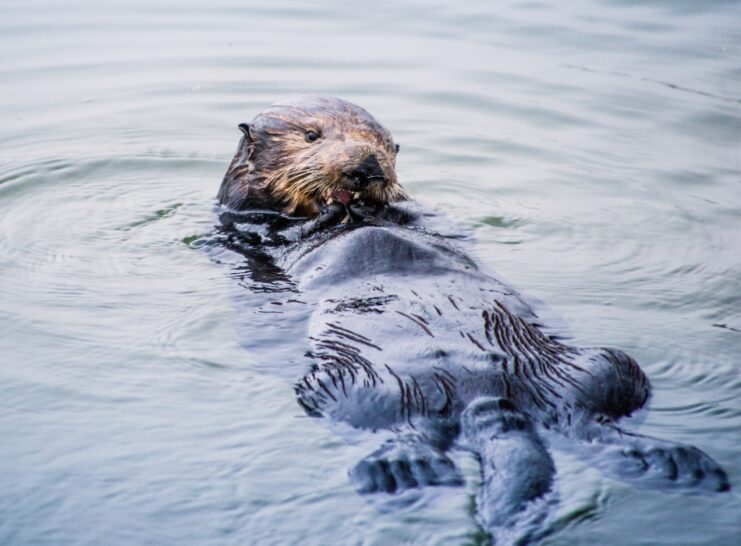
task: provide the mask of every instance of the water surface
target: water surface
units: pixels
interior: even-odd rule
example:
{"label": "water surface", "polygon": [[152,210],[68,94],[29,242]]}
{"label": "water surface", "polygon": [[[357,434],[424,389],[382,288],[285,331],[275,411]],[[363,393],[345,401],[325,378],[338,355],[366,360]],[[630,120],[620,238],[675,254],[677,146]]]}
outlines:
{"label": "water surface", "polygon": [[[281,1],[79,2],[3,2],[0,6],[0,494],[0,543],[17,545],[100,544],[485,544],[471,509],[475,485],[425,497],[407,508],[380,504],[356,495],[345,472],[367,449],[318,420],[304,418],[287,379],[300,364],[304,344],[282,333],[288,326],[276,315],[270,363],[234,330],[235,299],[230,267],[218,264],[198,243],[213,230],[212,201],[239,136],[236,127],[276,100],[305,92],[337,95],[365,106],[389,127],[402,147],[398,167],[401,180],[415,197],[475,232],[477,258],[524,291],[541,298],[566,318],[578,343],[621,347],[640,361],[655,389],[641,432],[699,446],[726,467],[735,490],[726,495],[704,496],[642,491],[604,477],[585,463],[557,453],[559,504],[544,544],[733,544],[741,533],[741,373],[741,152],[741,4],[734,2],[579,0],[572,2],[290,2]],[[458,454],[468,476],[475,478],[475,464]]]}

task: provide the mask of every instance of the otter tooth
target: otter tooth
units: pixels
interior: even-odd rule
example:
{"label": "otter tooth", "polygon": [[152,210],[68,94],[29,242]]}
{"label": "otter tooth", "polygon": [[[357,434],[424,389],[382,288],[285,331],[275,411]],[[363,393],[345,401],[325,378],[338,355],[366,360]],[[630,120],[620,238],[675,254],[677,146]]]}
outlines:
{"label": "otter tooth", "polygon": [[352,221],[350,214],[347,214],[343,220],[342,219],[341,224],[345,224],[353,222]]}
{"label": "otter tooth", "polygon": [[334,199],[333,198],[329,198],[326,203],[331,205],[334,201]]}
{"label": "otter tooth", "polygon": [[355,199],[359,199],[361,194],[359,193],[361,192],[354,192],[353,197]]}

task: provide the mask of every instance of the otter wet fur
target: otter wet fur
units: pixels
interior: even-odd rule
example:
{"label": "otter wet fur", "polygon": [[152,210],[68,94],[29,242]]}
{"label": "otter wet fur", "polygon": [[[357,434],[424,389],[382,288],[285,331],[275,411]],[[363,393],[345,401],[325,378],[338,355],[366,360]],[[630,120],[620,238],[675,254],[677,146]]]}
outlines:
{"label": "otter wet fur", "polygon": [[389,131],[362,108],[334,97],[303,96],[273,105],[240,128],[243,136],[218,192],[221,242],[245,258],[239,271],[268,286],[278,281],[288,286],[289,297],[308,306],[306,329],[306,367],[296,373],[295,392],[298,403],[309,416],[330,418],[368,431],[387,431],[386,440],[348,471],[359,493],[371,495],[397,495],[406,490],[434,486],[461,486],[464,478],[449,455],[452,448],[469,450],[480,460],[482,481],[476,497],[477,519],[494,537],[553,495],[555,468],[548,446],[569,450],[610,476],[643,487],[708,492],[729,490],[729,480],[719,465],[699,449],[622,430],[617,421],[645,406],[650,395],[649,381],[636,362],[618,349],[574,346],[548,326],[538,307],[510,286],[491,275],[466,253],[459,239],[437,229],[432,215],[416,209],[397,179],[395,165],[398,148]]}

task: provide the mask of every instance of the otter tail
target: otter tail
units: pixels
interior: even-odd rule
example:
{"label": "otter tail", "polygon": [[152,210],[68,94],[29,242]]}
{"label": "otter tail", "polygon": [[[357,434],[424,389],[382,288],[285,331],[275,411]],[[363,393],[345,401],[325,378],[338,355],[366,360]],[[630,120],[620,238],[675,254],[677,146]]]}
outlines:
{"label": "otter tail", "polygon": [[477,496],[477,515],[482,525],[491,532],[503,527],[510,528],[523,516],[531,521],[539,516],[532,511],[541,511],[540,518],[546,515],[547,503],[541,502],[552,489],[555,467],[550,455],[528,419],[516,409],[512,402],[504,398],[485,397],[473,401],[463,413],[461,419],[462,440],[477,454],[481,462],[482,484]]}

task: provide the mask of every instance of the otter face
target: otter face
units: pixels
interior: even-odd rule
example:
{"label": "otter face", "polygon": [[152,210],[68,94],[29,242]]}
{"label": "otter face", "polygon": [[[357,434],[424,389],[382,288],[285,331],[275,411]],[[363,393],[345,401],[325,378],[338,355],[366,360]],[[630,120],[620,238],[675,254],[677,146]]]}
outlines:
{"label": "otter face", "polygon": [[314,216],[318,214],[322,204],[339,201],[346,205],[354,201],[364,201],[381,204],[406,199],[406,194],[397,181],[395,162],[398,149],[389,132],[364,109],[340,99],[314,96],[304,96],[275,104],[260,114],[249,124],[239,125],[245,136],[224,180],[219,196],[220,202],[234,206],[238,200],[244,207],[258,201],[282,209],[285,213]]}

